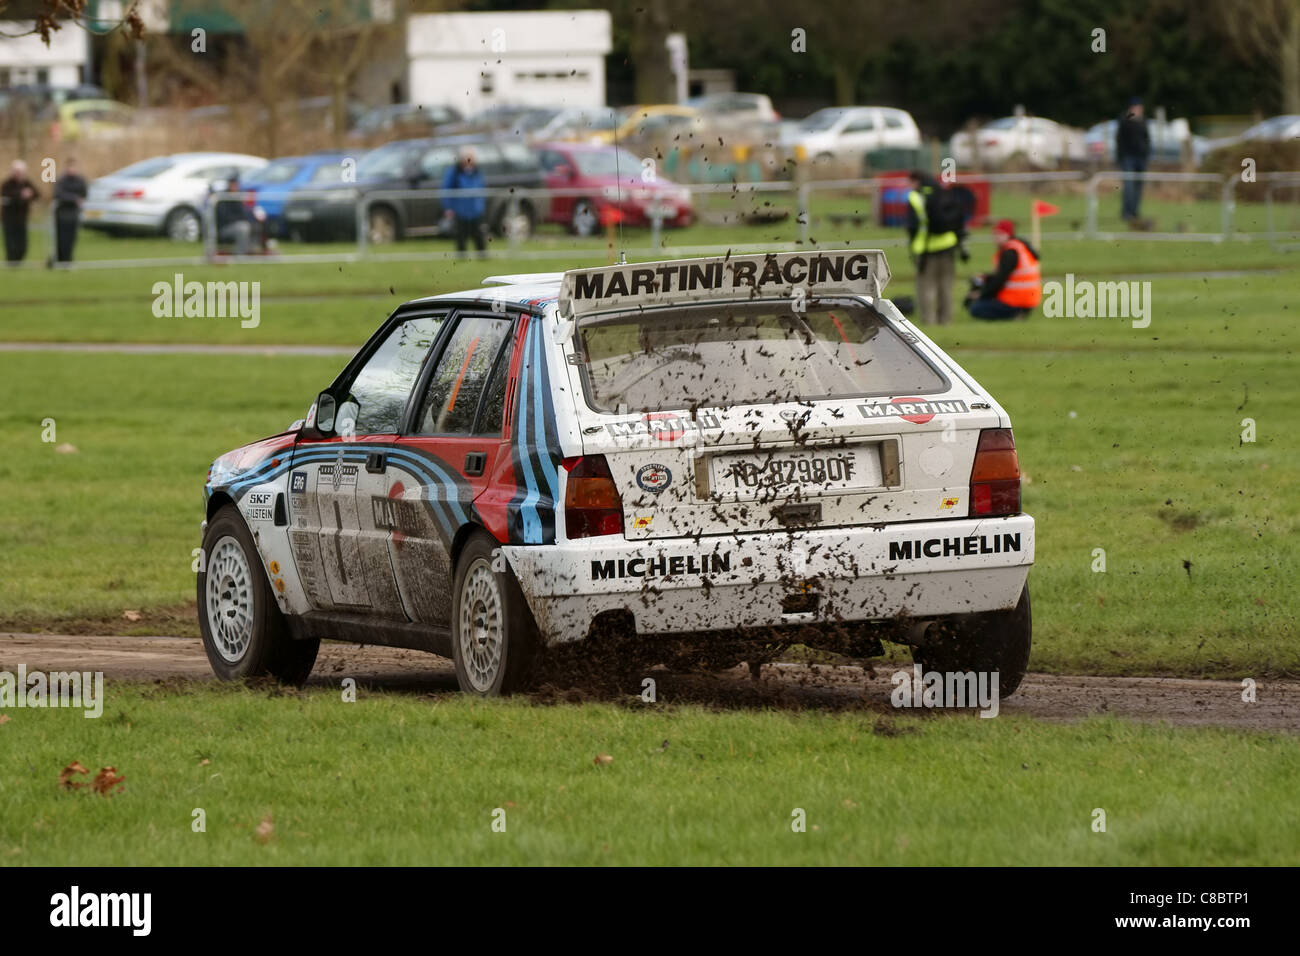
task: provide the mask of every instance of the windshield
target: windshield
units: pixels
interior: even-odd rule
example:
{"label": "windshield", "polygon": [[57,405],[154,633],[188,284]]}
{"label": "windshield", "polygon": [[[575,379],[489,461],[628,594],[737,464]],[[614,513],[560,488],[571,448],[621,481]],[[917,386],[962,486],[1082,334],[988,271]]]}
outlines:
{"label": "windshield", "polygon": [[818,306],[796,313],[786,304],[704,306],[586,321],[579,326],[579,343],[585,362],[588,403],[594,410],[619,414],[727,405],[799,401],[879,395],[908,395],[945,391],[947,381],[872,310],[856,304]]}
{"label": "windshield", "polygon": [[799,123],[799,129],[806,131],[823,131],[831,128],[845,113],[844,109],[833,108],[820,110],[807,117]]}
{"label": "windshield", "polygon": [[1007,130],[1012,129],[1018,124],[1019,120],[1017,117],[1007,117],[988,123],[984,128],[988,130]]}
{"label": "windshield", "polygon": [[114,175],[125,178],[142,179],[152,178],[172,168],[176,161],[169,157],[162,157],[147,160],[134,164],[118,171]]}
{"label": "windshield", "polygon": [[625,150],[608,150],[574,151],[573,159],[580,172],[587,176],[617,176],[627,177],[639,173],[641,161]]}
{"label": "windshield", "polygon": [[358,179],[365,180],[401,177],[405,172],[406,162],[411,152],[410,147],[404,144],[392,144],[374,150],[366,155],[358,162],[356,171]]}

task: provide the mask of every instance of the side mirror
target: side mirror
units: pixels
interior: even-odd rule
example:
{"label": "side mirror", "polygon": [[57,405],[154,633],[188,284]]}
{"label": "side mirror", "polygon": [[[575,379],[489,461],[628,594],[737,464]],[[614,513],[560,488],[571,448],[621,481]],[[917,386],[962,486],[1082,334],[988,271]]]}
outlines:
{"label": "side mirror", "polygon": [[334,431],[337,406],[335,398],[328,392],[320,392],[314,406],[314,415],[309,413],[307,421],[308,426],[313,426],[323,435],[329,435]]}

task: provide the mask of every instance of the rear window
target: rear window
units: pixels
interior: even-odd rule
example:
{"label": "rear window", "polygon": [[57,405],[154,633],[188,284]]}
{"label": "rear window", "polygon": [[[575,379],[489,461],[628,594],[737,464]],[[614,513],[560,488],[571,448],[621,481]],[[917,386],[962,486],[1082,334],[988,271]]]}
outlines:
{"label": "rear window", "polygon": [[949,387],[946,379],[872,309],[848,302],[841,304],[814,303],[796,314],[787,303],[715,305],[585,320],[578,331],[588,403],[594,410],[618,414],[716,406],[943,392]]}

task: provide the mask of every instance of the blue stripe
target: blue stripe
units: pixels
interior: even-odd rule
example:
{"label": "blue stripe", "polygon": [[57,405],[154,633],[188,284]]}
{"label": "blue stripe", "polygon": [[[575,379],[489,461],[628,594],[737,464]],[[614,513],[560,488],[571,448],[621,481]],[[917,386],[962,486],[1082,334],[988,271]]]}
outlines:
{"label": "blue stripe", "polygon": [[529,404],[532,400],[530,392],[530,381],[529,376],[533,375],[531,350],[535,335],[536,319],[531,319],[527,333],[529,340],[525,349],[525,358],[521,372],[521,404],[519,426],[519,443],[520,465],[527,491],[520,506],[523,544],[542,543],[541,523],[535,507],[539,495],[535,476],[529,462],[530,442],[527,432],[530,416]]}

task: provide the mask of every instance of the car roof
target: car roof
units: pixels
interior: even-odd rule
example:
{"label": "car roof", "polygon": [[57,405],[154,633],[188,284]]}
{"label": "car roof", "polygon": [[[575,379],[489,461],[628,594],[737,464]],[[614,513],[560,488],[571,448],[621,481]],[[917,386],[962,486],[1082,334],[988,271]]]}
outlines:
{"label": "car roof", "polygon": [[563,272],[501,275],[485,277],[482,288],[435,295],[412,300],[413,303],[428,303],[444,301],[467,301],[489,303],[499,301],[511,304],[543,307],[554,304],[558,301]]}

